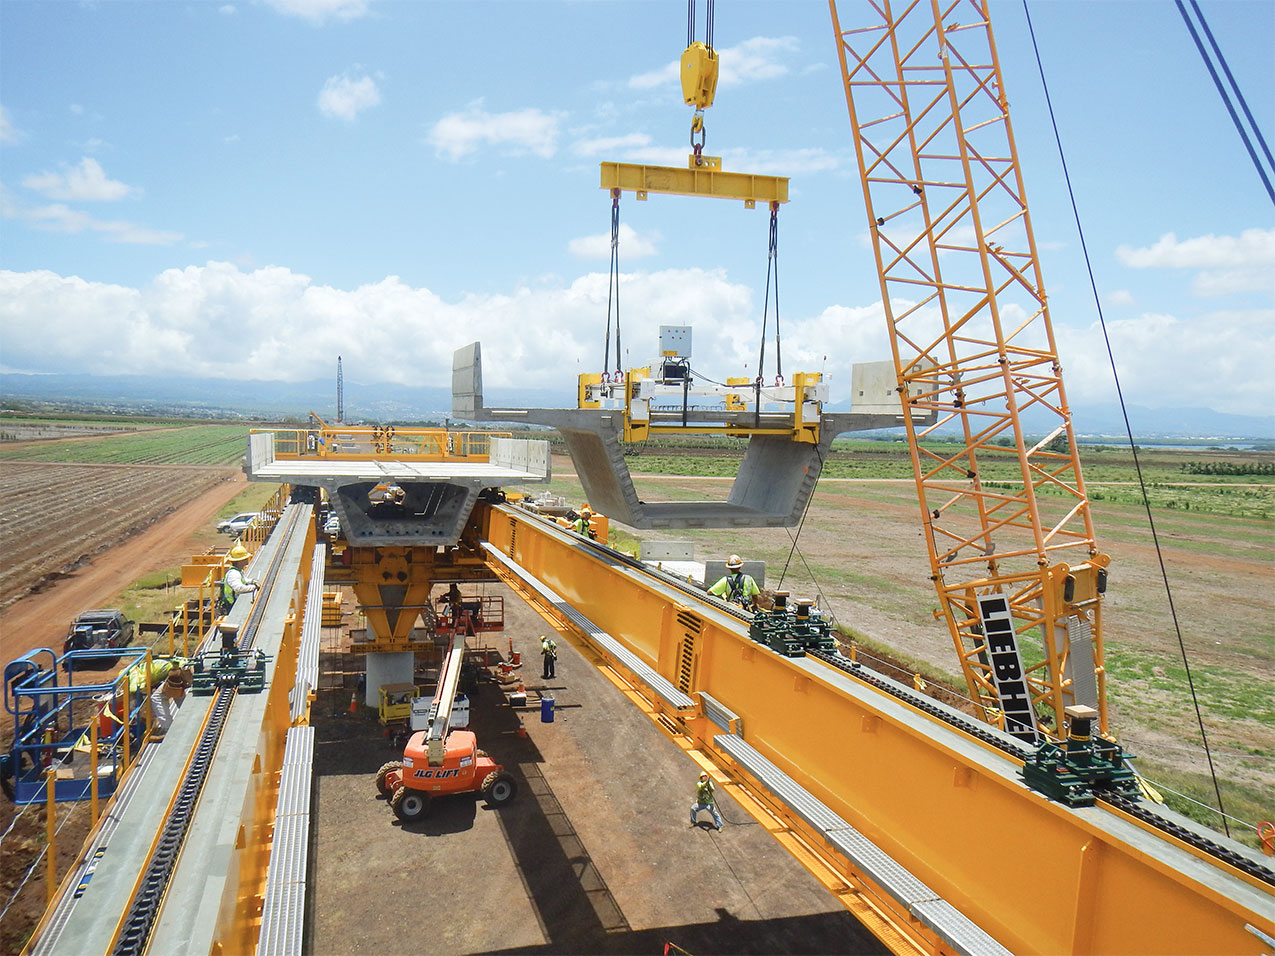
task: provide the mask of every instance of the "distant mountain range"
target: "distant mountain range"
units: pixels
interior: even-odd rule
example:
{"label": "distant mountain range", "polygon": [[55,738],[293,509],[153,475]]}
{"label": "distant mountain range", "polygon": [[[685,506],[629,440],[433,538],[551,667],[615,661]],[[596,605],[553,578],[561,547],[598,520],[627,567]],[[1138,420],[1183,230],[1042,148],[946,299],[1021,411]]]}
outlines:
{"label": "distant mountain range", "polygon": [[[335,386],[330,380],[296,383],[60,374],[43,375],[0,373],[0,399],[47,403],[125,413],[271,420],[306,419],[311,410],[327,421],[335,420]],[[1201,408],[1148,408],[1129,405],[1128,412],[1134,436],[1140,439],[1210,439],[1275,441],[1275,413],[1264,416],[1232,415]],[[385,384],[366,385],[346,381],[344,397],[345,421],[442,422],[451,415],[449,389]],[[532,389],[486,388],[487,405],[513,407],[574,407],[574,390]],[[1126,429],[1118,406],[1072,406],[1077,433],[1087,438],[1123,438]],[[1026,430],[1046,430],[1045,417],[1024,415]],[[847,410],[847,402],[830,405],[829,410]]]}

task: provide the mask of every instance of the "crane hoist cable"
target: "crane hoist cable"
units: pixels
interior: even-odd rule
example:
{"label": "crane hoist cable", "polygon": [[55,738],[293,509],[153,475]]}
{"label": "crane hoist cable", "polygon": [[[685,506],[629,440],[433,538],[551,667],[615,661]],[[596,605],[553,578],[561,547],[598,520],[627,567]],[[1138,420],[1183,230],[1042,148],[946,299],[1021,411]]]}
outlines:
{"label": "crane hoist cable", "polygon": [[602,369],[604,375],[608,373],[610,362],[610,350],[612,303],[614,301],[616,351],[615,372],[622,376],[621,363],[622,357],[620,323],[620,278],[618,262],[619,228],[619,202],[621,190],[615,187],[611,191],[612,198],[610,254],[610,262],[606,336]]}
{"label": "crane hoist cable", "polygon": [[1117,368],[1095,280],[1082,225],[1041,58],[1027,4],[1024,0],[1023,7],[1060,159],[1095,303],[1097,313],[1108,355],[1118,399],[1123,418],[1154,547],[1160,566],[1161,574],[1193,704],[1225,832],[1230,836],[1224,805],[1182,633],[1148,495],[1137,449],[1133,436]]}
{"label": "crane hoist cable", "polygon": [[764,363],[769,304],[771,300],[772,274],[774,291],[775,321],[776,385],[783,385],[780,330],[779,289],[777,249],[777,218],[779,202],[771,202],[768,247],[766,287],[763,309],[763,321],[756,381],[758,415],[760,412],[760,390],[762,386],[764,374]]}
{"label": "crane hoist cable", "polygon": [[718,74],[718,61],[714,48],[714,0],[706,0],[705,42],[695,40],[696,14],[696,0],[688,0],[687,47],[682,55],[680,63],[684,102],[695,107],[691,125],[690,140],[696,166],[702,165],[702,155],[705,139],[703,111],[712,105]]}

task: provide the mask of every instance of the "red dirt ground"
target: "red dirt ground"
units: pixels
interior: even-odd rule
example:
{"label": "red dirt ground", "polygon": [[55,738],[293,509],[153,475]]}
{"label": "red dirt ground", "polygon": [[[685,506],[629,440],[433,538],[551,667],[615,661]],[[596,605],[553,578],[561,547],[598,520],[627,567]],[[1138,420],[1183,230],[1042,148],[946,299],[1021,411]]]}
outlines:
{"label": "red dirt ground", "polygon": [[[9,661],[34,648],[51,647],[59,654],[69,621],[84,608],[105,606],[140,576],[180,564],[202,550],[213,520],[228,501],[244,489],[246,479],[238,473],[142,531],[103,551],[72,574],[0,610],[0,660]],[[0,909],[7,903],[44,844],[44,815],[41,808],[31,807],[5,839],[0,858]],[[42,860],[0,923],[0,953],[17,953],[45,909],[44,864]],[[57,839],[57,870],[60,879],[75,861],[89,829],[89,813],[77,811],[88,804],[70,804],[59,809],[59,825],[64,824]],[[17,807],[0,798],[0,832],[8,828]],[[11,727],[0,727],[0,739],[11,740]]]}
{"label": "red dirt ground", "polygon": [[143,531],[100,553],[72,574],[33,594],[28,595],[0,611],[0,659],[11,660],[34,648],[50,647],[59,652],[69,621],[82,609],[103,606],[142,575],[178,565],[203,548],[193,539],[208,527],[222,507],[244,488],[246,480],[240,472],[232,476]]}

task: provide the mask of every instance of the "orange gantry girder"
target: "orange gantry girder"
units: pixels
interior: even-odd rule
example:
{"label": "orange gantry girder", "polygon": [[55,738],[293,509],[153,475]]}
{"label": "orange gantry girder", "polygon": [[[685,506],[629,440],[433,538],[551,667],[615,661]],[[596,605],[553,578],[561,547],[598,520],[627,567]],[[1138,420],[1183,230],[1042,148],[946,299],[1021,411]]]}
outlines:
{"label": "orange gantry girder", "polygon": [[[902,397],[914,408],[936,414],[928,427],[904,415],[933,578],[968,684],[990,719],[1028,739],[1060,732],[1064,707],[1081,702],[1098,708],[1102,731],[1107,727],[1100,611],[1107,560],[1097,549],[1027,204],[986,0],[855,3],[854,16],[870,22],[847,29],[829,0],[882,295]],[[1032,703],[1007,719],[1001,678],[1015,663],[990,652],[979,599],[997,595],[1008,598],[1019,663]],[[958,444],[932,444],[956,431]],[[1029,441],[1024,428],[1046,437]]]}

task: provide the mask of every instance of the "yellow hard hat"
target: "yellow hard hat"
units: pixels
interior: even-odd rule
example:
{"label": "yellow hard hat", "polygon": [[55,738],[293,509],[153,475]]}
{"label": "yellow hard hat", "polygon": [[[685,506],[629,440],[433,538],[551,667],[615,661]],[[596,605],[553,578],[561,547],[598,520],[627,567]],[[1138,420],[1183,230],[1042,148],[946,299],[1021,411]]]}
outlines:
{"label": "yellow hard hat", "polygon": [[230,562],[236,563],[250,559],[253,555],[242,544],[236,543],[228,553],[227,557]]}
{"label": "yellow hard hat", "polygon": [[741,557],[737,554],[731,554],[726,563],[727,570],[738,570],[742,568],[743,562]]}
{"label": "yellow hard hat", "polygon": [[593,513],[587,504],[581,510],[581,514],[585,516],[589,516]]}

